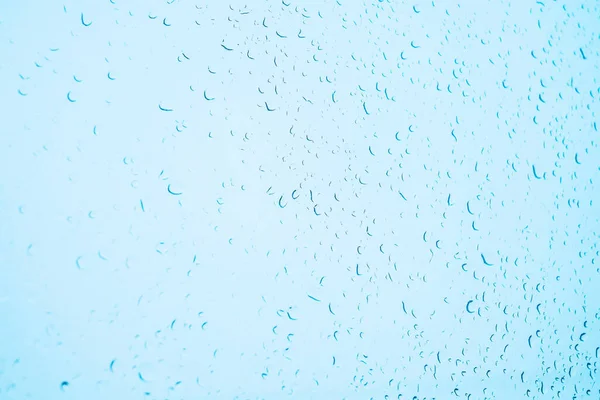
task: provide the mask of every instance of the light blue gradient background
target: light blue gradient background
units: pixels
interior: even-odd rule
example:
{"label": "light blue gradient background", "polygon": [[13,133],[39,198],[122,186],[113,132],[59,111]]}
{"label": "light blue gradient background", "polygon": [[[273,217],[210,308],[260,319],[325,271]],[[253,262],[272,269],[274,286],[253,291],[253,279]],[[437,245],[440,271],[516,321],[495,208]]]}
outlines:
{"label": "light blue gradient background", "polygon": [[0,10],[0,399],[344,399],[438,399],[599,398],[600,280],[598,265],[599,139],[598,124],[599,2],[471,1],[462,2],[330,1],[232,3],[173,1],[1,1]]}

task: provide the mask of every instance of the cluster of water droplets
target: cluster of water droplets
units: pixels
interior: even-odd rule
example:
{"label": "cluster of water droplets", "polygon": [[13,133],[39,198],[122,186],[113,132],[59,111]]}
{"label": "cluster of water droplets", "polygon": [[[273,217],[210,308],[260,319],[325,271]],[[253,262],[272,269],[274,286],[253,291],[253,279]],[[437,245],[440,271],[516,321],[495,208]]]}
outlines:
{"label": "cluster of water droplets", "polygon": [[4,114],[0,145],[4,173],[0,185],[0,300],[5,338],[0,347],[0,398],[231,399],[318,398],[371,399],[599,399],[600,312],[597,185],[600,157],[598,142],[598,4],[494,0],[450,4],[428,1],[297,1],[215,2],[107,0],[16,5],[1,18],[0,100]]}

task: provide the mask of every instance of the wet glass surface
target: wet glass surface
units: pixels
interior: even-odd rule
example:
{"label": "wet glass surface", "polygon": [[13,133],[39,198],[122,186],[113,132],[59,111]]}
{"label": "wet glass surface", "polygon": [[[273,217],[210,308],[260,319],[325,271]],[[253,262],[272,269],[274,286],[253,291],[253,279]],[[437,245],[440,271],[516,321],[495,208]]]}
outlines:
{"label": "wet glass surface", "polygon": [[26,0],[0,3],[0,166],[0,399],[453,399],[597,399],[600,344],[599,196],[598,69],[598,2],[495,1],[452,3],[437,1],[291,1],[219,2],[115,0],[62,2]]}

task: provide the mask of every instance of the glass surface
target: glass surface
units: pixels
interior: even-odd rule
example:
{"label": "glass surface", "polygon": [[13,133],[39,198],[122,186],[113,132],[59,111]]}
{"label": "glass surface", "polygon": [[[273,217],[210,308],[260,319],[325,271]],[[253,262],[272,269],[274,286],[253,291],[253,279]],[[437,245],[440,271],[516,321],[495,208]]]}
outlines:
{"label": "glass surface", "polygon": [[599,209],[599,3],[595,1],[352,1],[348,0],[264,1],[104,0],[92,1],[3,0],[0,9],[0,399],[94,400],[129,399],[599,399],[600,326]]}

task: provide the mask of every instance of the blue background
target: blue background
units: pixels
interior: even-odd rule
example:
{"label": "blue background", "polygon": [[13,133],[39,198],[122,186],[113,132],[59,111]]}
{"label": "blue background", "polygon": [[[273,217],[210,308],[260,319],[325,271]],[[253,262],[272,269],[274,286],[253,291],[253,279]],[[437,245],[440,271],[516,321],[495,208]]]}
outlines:
{"label": "blue background", "polygon": [[0,399],[311,399],[433,399],[600,398],[598,379],[600,317],[598,227],[599,194],[598,73],[598,2],[517,1],[413,2],[382,1],[199,2],[183,1],[3,1],[0,7]]}

